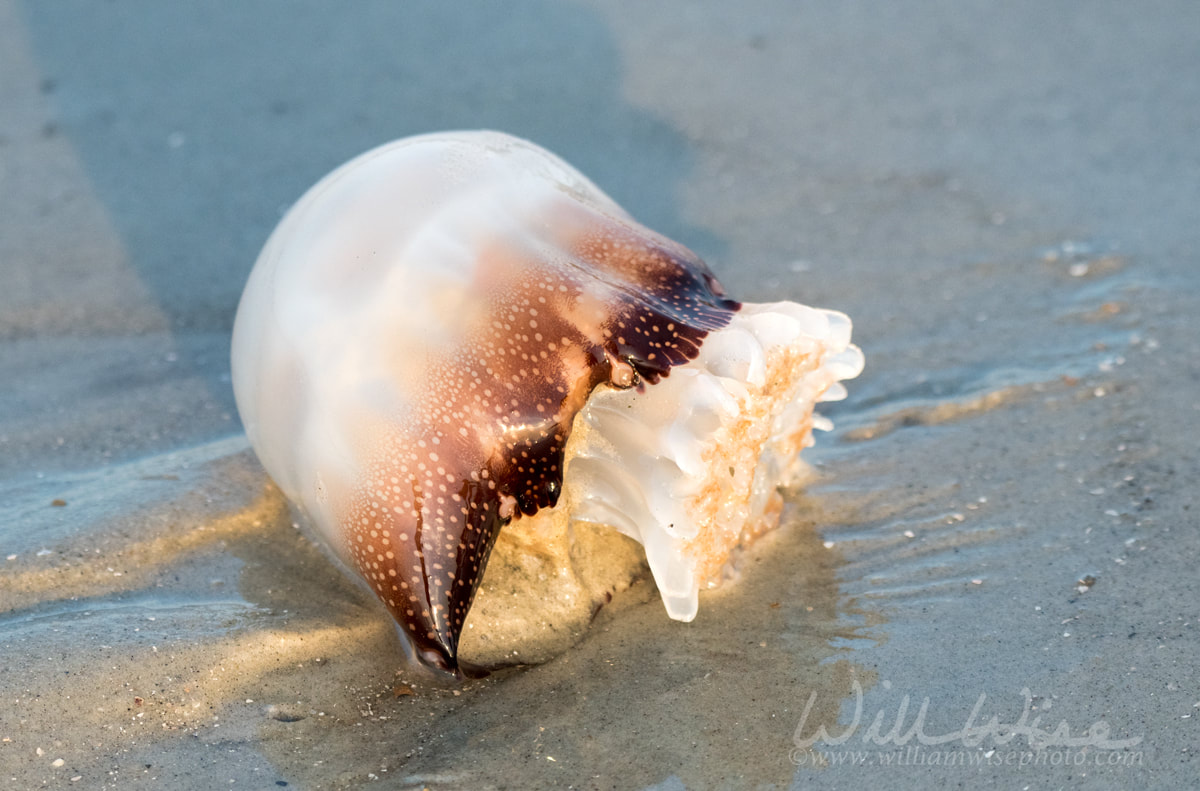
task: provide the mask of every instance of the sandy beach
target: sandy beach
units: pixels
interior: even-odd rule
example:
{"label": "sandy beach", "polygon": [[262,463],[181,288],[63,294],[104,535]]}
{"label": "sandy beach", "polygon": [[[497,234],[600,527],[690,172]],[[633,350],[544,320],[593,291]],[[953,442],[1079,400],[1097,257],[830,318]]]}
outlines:
{"label": "sandy beach", "polygon": [[[470,7],[393,4],[0,1],[0,786],[32,788],[581,789],[1184,788],[1197,783],[1200,514],[1194,483],[1200,475],[1200,8],[1191,2],[1065,4],[1037,2],[745,3],[522,2]],[[553,660],[453,686],[435,686],[406,667],[388,615],[328,559],[259,465],[241,428],[230,383],[229,342],[237,302],[260,247],[289,205],[331,168],[379,143],[424,131],[494,128],[536,141],[578,167],[642,222],[698,252],[739,300],[788,299],[848,313],[867,363],[845,401],[821,407],[836,426],[807,451],[808,483],[787,493],[783,524],[742,557],[737,581],[702,595],[694,623],[671,622],[648,579],[605,606],[576,646]]]}

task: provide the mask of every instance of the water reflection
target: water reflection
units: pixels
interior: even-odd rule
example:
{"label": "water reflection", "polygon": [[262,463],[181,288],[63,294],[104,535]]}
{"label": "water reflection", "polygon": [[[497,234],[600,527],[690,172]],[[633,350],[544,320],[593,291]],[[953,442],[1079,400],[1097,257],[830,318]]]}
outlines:
{"label": "water reflection", "polygon": [[[277,552],[291,528],[282,524],[278,541],[263,537],[260,555],[243,542],[243,594],[263,607],[278,608],[285,595],[292,609],[285,629],[295,637],[325,633],[335,625],[356,638],[325,642],[320,663],[301,662],[256,678],[257,700],[293,705],[292,694],[300,694],[300,707],[326,712],[286,723],[264,717],[259,733],[264,753],[288,776],[312,785],[375,773],[419,783],[439,779],[473,787],[497,779],[503,767],[513,767],[511,781],[550,785],[590,778],[595,785],[646,786],[675,775],[689,786],[788,784],[795,768],[788,758],[799,713],[814,690],[821,708],[809,716],[833,723],[855,680],[869,688],[875,676],[850,660],[851,646],[874,639],[880,616],[856,610],[839,591],[840,554],[825,547],[810,519],[829,510],[818,495],[795,495],[783,528],[760,541],[739,563],[738,580],[702,597],[700,614],[692,624],[670,621],[649,581],[638,583],[601,612],[585,640],[554,660],[455,688],[433,688],[406,669],[392,682],[401,654],[383,612],[303,554]],[[319,766],[303,745],[326,744]]]}

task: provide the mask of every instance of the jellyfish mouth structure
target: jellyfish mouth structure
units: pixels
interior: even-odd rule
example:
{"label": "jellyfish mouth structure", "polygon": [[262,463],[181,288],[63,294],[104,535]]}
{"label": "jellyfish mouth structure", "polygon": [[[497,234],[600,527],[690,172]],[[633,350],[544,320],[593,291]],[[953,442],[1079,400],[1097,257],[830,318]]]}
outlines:
{"label": "jellyfish mouth structure", "polygon": [[794,475],[801,447],[811,442],[814,403],[843,395],[839,380],[858,375],[863,357],[849,341],[850,323],[843,315],[787,302],[746,306],[729,298],[697,255],[640,225],[580,173],[533,143],[495,132],[453,132],[402,139],[365,153],[322,179],[288,212],[263,249],[241,299],[233,335],[232,370],[237,405],[254,451],[285,494],[303,509],[335,553],[366,583],[395,619],[412,655],[430,667],[460,675],[458,643],[498,533],[509,523],[554,519],[608,526],[640,542],[671,617],[694,618],[699,588],[716,583],[732,550],[774,524],[780,506],[776,487]]}

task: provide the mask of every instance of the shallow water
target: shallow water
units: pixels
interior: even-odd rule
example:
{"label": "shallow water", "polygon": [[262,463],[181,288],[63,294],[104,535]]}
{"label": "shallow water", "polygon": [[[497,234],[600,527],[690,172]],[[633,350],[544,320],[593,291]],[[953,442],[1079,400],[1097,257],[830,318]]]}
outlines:
{"label": "shallow water", "polygon": [[[93,7],[0,3],[0,104],[17,109],[0,120],[0,247],[11,284],[0,300],[0,732],[0,776],[15,787],[515,787],[655,788],[1019,786],[1180,787],[1194,776],[1197,508],[1200,335],[1196,331],[1200,151],[1195,144],[1197,69],[1192,5],[1136,11],[1111,3],[1082,18],[1036,4],[881,9],[841,3],[794,12],[765,1],[739,9],[515,5],[501,19],[363,5],[355,46],[335,45],[321,68],[307,65],[313,31],[341,29],[314,6],[289,27],[270,3],[246,4],[236,25],[191,7],[126,4],[121,23]],[[672,623],[646,582],[615,599],[575,648],[551,662],[444,689],[402,668],[391,623],[307,538],[248,450],[233,413],[225,356],[236,293],[280,207],[336,162],[379,141],[432,126],[498,126],[536,139],[580,166],[640,218],[701,251],[736,297],[797,300],[848,312],[868,364],[846,401],[824,407],[837,427],[806,452],[813,477],[789,497],[783,526],[744,557],[736,583],[703,595],[695,623]],[[1080,747],[1044,749],[1045,765],[1020,765],[1030,740],[877,738],[899,720],[909,726],[926,699],[923,735],[953,734],[968,721],[1066,723]],[[399,56],[385,32],[439,24],[465,34],[429,63],[416,39]],[[272,66],[228,41],[270,29]],[[1102,719],[1119,749],[1079,736]],[[822,725],[845,743],[807,743]],[[533,66],[517,42],[549,48]]]}
{"label": "shallow water", "polygon": [[[10,771],[30,780],[74,775],[155,786],[188,767],[251,783],[284,778],[303,787],[352,786],[376,776],[400,783],[478,787],[508,771],[538,783],[642,788],[673,778],[685,787],[788,785],[797,769],[793,741],[806,701],[815,694],[803,734],[851,721],[855,689],[865,690],[864,711],[894,713],[902,695],[931,699],[928,733],[954,731],[982,692],[996,702],[983,711],[1016,722],[1023,686],[1061,701],[1053,713],[1081,729],[1103,717],[1121,735],[1141,735],[1145,721],[1093,694],[1073,693],[1089,667],[1133,646],[1112,614],[1129,609],[1127,569],[1170,537],[1147,503],[1159,487],[1150,460],[1160,456],[1125,413],[1142,369],[1158,355],[1138,324],[1123,319],[1071,328],[1029,355],[1005,345],[1001,361],[927,368],[891,383],[887,348],[867,346],[877,363],[843,404],[827,406],[838,426],[809,451],[812,481],[790,495],[783,526],[742,559],[737,581],[703,597],[701,615],[692,625],[669,622],[647,581],[605,608],[583,643],[556,660],[447,690],[397,668],[400,651],[387,617],[300,532],[240,436],[91,471],[17,482],[5,495],[18,517],[5,523],[3,648],[7,657],[46,657],[10,666],[6,686],[15,694],[4,724],[13,744],[42,746],[44,755],[14,750]],[[1158,645],[1135,650],[1160,673],[1184,658]],[[1051,279],[1043,300],[1074,305],[1077,283]],[[1030,321],[1012,310],[1005,321]]]}
{"label": "shallow water", "polygon": [[[364,763],[378,774],[401,771],[410,783],[434,777],[474,786],[521,743],[524,760],[563,764],[560,770],[612,778],[611,755],[643,750],[644,759],[624,765],[621,782],[656,783],[664,766],[698,780],[726,774],[749,749],[764,756],[763,780],[785,783],[791,766],[769,758],[786,755],[790,729],[774,721],[787,713],[746,697],[738,678],[746,673],[780,688],[817,684],[831,703],[846,695],[850,678],[869,684],[870,673],[839,659],[837,643],[861,640],[879,618],[852,610],[838,593],[838,555],[821,547],[799,504],[788,525],[743,559],[740,583],[710,595],[701,617],[690,626],[669,622],[648,583],[641,583],[606,610],[582,645],[555,661],[453,689],[435,689],[420,675],[413,677],[418,695],[395,673],[400,650],[384,613],[296,530],[282,502],[239,442],[229,440],[156,466],[166,476],[190,477],[179,503],[69,536],[45,555],[10,559],[3,590],[11,611],[2,620],[5,653],[48,658],[19,668],[9,677],[23,742],[53,744],[76,772],[95,777],[110,762],[130,781],[123,753],[140,745],[167,754],[199,744],[239,754],[238,767],[262,757],[284,776],[312,783],[362,779]],[[727,713],[734,738],[725,749],[698,751],[697,732],[667,727],[681,702]],[[245,504],[231,513],[197,503],[192,492],[222,489]],[[109,480],[143,479],[144,462],[110,472]],[[52,656],[66,634],[87,651]],[[70,725],[48,712],[76,706],[81,716]],[[318,765],[307,760],[313,740],[330,751]],[[35,778],[38,755],[12,765]],[[608,729],[595,724],[616,717],[639,727]],[[468,747],[473,761],[465,766],[446,752]],[[90,736],[98,728],[117,731],[102,740]],[[94,558],[78,545],[103,547]]]}

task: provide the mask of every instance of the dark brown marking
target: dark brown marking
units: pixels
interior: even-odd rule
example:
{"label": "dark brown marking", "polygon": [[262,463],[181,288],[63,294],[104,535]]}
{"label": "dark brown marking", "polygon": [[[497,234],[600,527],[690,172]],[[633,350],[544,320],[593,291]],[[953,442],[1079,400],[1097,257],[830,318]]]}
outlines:
{"label": "dark brown marking", "polygon": [[[467,341],[446,360],[431,360],[417,427],[405,426],[377,453],[370,482],[361,488],[347,518],[349,552],[357,568],[411,640],[423,663],[462,676],[457,656],[458,641],[498,532],[510,521],[555,505],[561,492],[565,449],[575,416],[593,389],[603,383],[641,388],[657,383],[671,368],[695,358],[707,334],[726,325],[740,304],[728,298],[708,267],[690,251],[622,218],[610,217],[580,203],[556,204],[542,240],[532,245],[527,236],[499,240],[482,255],[474,289],[487,296],[487,316],[476,316]],[[614,364],[632,366],[633,381],[614,376]]]}

